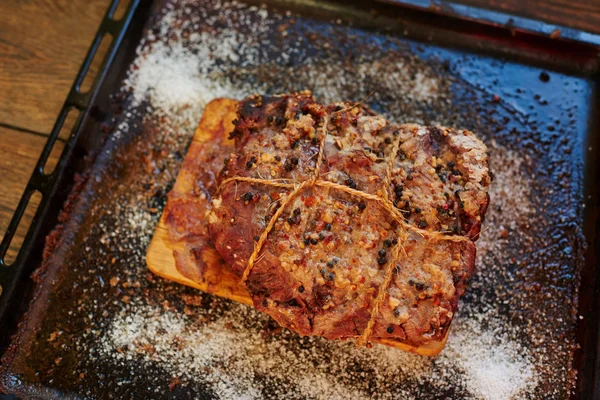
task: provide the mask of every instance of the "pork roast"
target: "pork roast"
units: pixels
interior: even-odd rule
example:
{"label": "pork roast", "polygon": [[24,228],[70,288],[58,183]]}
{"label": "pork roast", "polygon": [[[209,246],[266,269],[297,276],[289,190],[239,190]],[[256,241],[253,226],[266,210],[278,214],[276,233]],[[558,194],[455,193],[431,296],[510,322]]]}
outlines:
{"label": "pork roast", "polygon": [[303,335],[317,335],[332,339],[357,338],[360,344],[373,340],[402,343],[415,348],[445,342],[447,331],[474,267],[475,245],[489,200],[487,192],[491,180],[485,145],[470,131],[410,124],[394,125],[362,105],[346,102],[322,105],[307,92],[276,96],[252,96],[238,103],[234,129],[225,140],[226,131],[205,144],[199,154],[188,155],[165,211],[170,238],[183,245],[175,253],[179,270],[192,279],[202,279],[203,251],[216,251],[240,279],[252,297],[255,307],[273,317],[279,324]]}

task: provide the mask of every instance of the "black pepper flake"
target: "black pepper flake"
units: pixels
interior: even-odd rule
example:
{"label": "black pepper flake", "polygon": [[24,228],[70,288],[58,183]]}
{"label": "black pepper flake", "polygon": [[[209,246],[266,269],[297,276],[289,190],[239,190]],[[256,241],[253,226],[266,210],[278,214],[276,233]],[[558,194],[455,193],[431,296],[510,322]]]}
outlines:
{"label": "black pepper flake", "polygon": [[326,275],[326,279],[330,281],[333,281],[335,278],[335,274],[334,272],[330,272]]}
{"label": "black pepper flake", "polygon": [[379,257],[385,257],[387,255],[387,251],[384,249],[380,249],[378,252]]}
{"label": "black pepper flake", "polygon": [[355,189],[358,187],[352,178],[347,178],[345,182],[345,184],[349,187],[353,189]]}
{"label": "black pepper flake", "polygon": [[335,108],[336,113],[337,112],[342,110],[343,108],[340,106],[338,104]]}
{"label": "black pepper flake", "polygon": [[224,165],[226,165],[230,162],[230,158],[225,158],[224,161]]}
{"label": "black pepper flake", "polygon": [[388,239],[385,239],[383,243],[385,247],[390,248],[392,245],[392,241]]}
{"label": "black pepper flake", "polygon": [[310,243],[310,238],[305,238],[304,240],[304,244],[307,245],[311,244]]}
{"label": "black pepper flake", "polygon": [[550,80],[550,76],[547,72],[543,71],[545,72],[541,72],[539,76],[540,81],[544,82],[548,82]]}
{"label": "black pepper flake", "polygon": [[258,162],[257,161],[257,160],[256,156],[251,156],[250,161],[254,163]]}
{"label": "black pepper flake", "polygon": [[301,214],[301,210],[298,208],[297,208],[293,210],[293,215],[295,216],[299,216]]}
{"label": "black pepper flake", "polygon": [[289,302],[288,300],[288,305],[290,305],[292,307],[300,307],[300,305],[296,299],[294,298],[292,298]]}
{"label": "black pepper flake", "polygon": [[319,234],[319,240],[323,240],[325,238],[325,234],[322,230]]}
{"label": "black pepper flake", "polygon": [[392,141],[390,137],[386,137],[384,141],[386,145],[387,143],[388,145],[392,143]]}
{"label": "black pepper flake", "polygon": [[380,257],[379,259],[378,257],[377,263],[378,261],[378,265],[383,265],[387,263],[387,258],[385,257]]}
{"label": "black pepper flake", "polygon": [[335,263],[333,261],[329,261],[328,263],[327,261],[327,267],[332,268],[334,267]]}
{"label": "black pepper flake", "polygon": [[253,197],[253,194],[250,192],[248,192],[243,195],[242,196],[243,201],[248,202],[252,201]]}
{"label": "black pepper flake", "polygon": [[421,213],[422,211],[422,209],[418,207],[415,207],[414,212],[417,213]]}
{"label": "black pepper flake", "polygon": [[329,223],[328,222],[325,226],[325,230],[330,231],[331,231],[332,225]]}
{"label": "black pepper flake", "polygon": [[287,172],[291,172],[293,169],[294,168],[293,165],[289,164],[285,164],[284,167],[284,168]]}
{"label": "black pepper flake", "polygon": [[409,279],[408,284],[411,286],[413,286],[415,283],[413,279]]}
{"label": "black pepper flake", "polygon": [[406,178],[406,180],[411,181],[413,180],[413,176],[410,174],[408,174]]}
{"label": "black pepper flake", "polygon": [[395,186],[394,184],[394,193],[397,198],[403,197],[402,196],[404,187],[401,185],[396,184]]}
{"label": "black pepper flake", "polygon": [[392,242],[393,245],[397,245],[398,244],[398,240],[397,239],[393,239]]}
{"label": "black pepper flake", "polygon": [[311,238],[310,241],[311,244],[314,245],[318,244],[318,240],[314,238]]}
{"label": "black pepper flake", "polygon": [[399,134],[399,130],[395,130],[393,133],[394,136],[398,136]]}
{"label": "black pepper flake", "polygon": [[386,330],[388,334],[392,334],[394,331],[394,327],[395,326],[392,325],[388,326]]}
{"label": "black pepper flake", "polygon": [[288,223],[291,225],[295,224],[296,222],[295,218],[291,217],[288,218]]}
{"label": "black pepper flake", "polygon": [[297,147],[298,147],[299,143],[299,141],[295,141],[291,143],[291,148],[294,149]]}
{"label": "black pepper flake", "polygon": [[300,160],[296,157],[292,157],[290,160],[291,164],[294,165],[298,165],[299,161]]}
{"label": "black pepper flake", "polygon": [[281,161],[281,157],[278,155],[276,155],[275,158],[276,161]]}
{"label": "black pepper flake", "polygon": [[283,123],[283,118],[280,116],[276,116],[274,120],[274,121],[277,125],[281,125],[282,121]]}
{"label": "black pepper flake", "polygon": [[303,287],[302,285],[298,287],[298,291],[299,293],[303,293],[305,289],[304,286]]}
{"label": "black pepper flake", "polygon": [[448,168],[450,169],[454,169],[455,165],[455,163],[451,161],[450,160],[447,164]]}
{"label": "black pepper flake", "polygon": [[422,229],[423,229],[427,227],[428,225],[426,221],[422,220],[420,222],[419,220],[418,227]]}
{"label": "black pepper flake", "polygon": [[400,316],[400,312],[399,308],[396,308],[393,312],[393,313],[395,317],[399,317]]}
{"label": "black pepper flake", "polygon": [[421,291],[424,290],[425,286],[423,283],[419,282],[418,282],[416,283],[415,284],[415,288],[417,291]]}
{"label": "black pepper flake", "polygon": [[362,201],[358,204],[358,207],[360,211],[364,211],[365,210],[367,205],[366,206],[366,202]]}
{"label": "black pepper flake", "polygon": [[456,169],[454,169],[453,171],[452,169],[452,174],[456,176],[458,176],[462,175],[460,171]]}
{"label": "black pepper flake", "polygon": [[252,161],[248,161],[246,164],[246,168],[250,169],[251,167],[252,169],[253,163]]}
{"label": "black pepper flake", "polygon": [[253,237],[254,241],[259,241],[260,239],[260,237],[259,236],[255,236]]}
{"label": "black pepper flake", "polygon": [[319,144],[319,141],[317,137],[313,137],[315,138],[312,138],[311,143],[312,145],[316,145]]}

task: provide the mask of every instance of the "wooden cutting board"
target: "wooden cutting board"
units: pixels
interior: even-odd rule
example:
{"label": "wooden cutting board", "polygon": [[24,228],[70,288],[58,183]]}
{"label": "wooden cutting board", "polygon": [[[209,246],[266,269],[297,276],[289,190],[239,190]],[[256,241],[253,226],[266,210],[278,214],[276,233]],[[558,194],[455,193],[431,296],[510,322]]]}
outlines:
{"label": "wooden cutting board", "polygon": [[204,281],[202,282],[192,280],[184,276],[177,270],[173,253],[174,248],[168,237],[168,232],[162,217],[161,218],[147,252],[146,258],[149,269],[155,274],[169,280],[188,286],[196,288],[208,293],[249,305],[253,305],[252,299],[244,287],[240,282],[240,278],[235,275],[231,270],[222,268],[220,262],[209,263],[205,270]]}
{"label": "wooden cutting board", "polygon": [[[176,248],[177,244],[172,243],[169,237],[163,214],[156,229],[146,255],[147,265],[153,273],[166,279],[199,289],[205,292],[249,305],[253,304],[252,299],[239,279],[222,261],[216,252],[208,252],[202,256],[208,260],[201,279],[193,280],[185,276],[177,270],[173,252]],[[197,128],[187,153],[189,157],[198,154],[203,144],[208,140],[214,140],[216,130],[221,130],[221,138],[234,129],[232,122],[236,115],[237,101],[229,99],[215,99],[206,106],[204,114]],[[181,169],[174,187],[186,184],[186,172]]]}
{"label": "wooden cutting board", "polygon": [[[163,214],[156,229],[146,255],[147,266],[155,274],[166,279],[185,285],[196,288],[208,293],[252,306],[253,302],[249,294],[241,282],[240,278],[231,271],[228,266],[224,265],[222,260],[215,250],[202,255],[205,261],[210,260],[206,264],[202,278],[198,280],[192,280],[181,274],[177,268],[173,252],[177,248],[168,237],[168,233]],[[197,154],[203,143],[214,138],[214,129],[224,129],[227,133],[234,129],[231,122],[236,116],[235,111],[237,102],[229,99],[216,99],[206,106],[203,118],[200,122],[188,151],[188,157]],[[387,339],[372,339],[372,341],[426,356],[436,356],[444,346],[448,333],[442,343],[434,343],[417,347]],[[186,179],[183,168],[176,179],[175,187]]]}

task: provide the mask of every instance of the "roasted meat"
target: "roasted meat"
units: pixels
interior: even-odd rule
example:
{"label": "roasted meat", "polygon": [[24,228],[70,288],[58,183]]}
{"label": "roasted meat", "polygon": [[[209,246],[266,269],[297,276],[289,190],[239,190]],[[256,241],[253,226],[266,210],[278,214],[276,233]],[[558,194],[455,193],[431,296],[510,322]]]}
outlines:
{"label": "roasted meat", "polygon": [[175,255],[180,271],[192,279],[202,279],[203,252],[216,250],[249,291],[256,308],[272,316],[278,323],[303,335],[318,335],[333,339],[357,338],[360,344],[373,340],[405,344],[413,348],[443,345],[458,302],[474,269],[475,242],[489,201],[487,189],[491,181],[485,145],[469,131],[416,125],[393,125],[364,106],[346,102],[322,106],[307,91],[290,95],[250,97],[238,103],[235,127],[226,140],[224,131],[203,146],[203,151],[188,156],[165,210],[170,238],[179,245]]}

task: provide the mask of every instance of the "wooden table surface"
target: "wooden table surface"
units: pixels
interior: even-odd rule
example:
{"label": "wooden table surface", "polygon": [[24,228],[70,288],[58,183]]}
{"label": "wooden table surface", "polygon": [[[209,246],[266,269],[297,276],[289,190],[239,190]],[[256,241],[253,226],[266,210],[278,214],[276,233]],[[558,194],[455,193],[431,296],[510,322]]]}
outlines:
{"label": "wooden table surface", "polygon": [[[107,7],[110,0],[2,0],[0,4],[0,178],[2,193],[0,197],[0,237],[2,237],[42,148]],[[460,2],[528,17],[600,34],[600,0],[462,0]],[[21,228],[11,246],[11,257],[14,257],[26,230]],[[51,158],[56,159],[64,142],[60,139]],[[29,212],[26,219],[33,215]]]}

